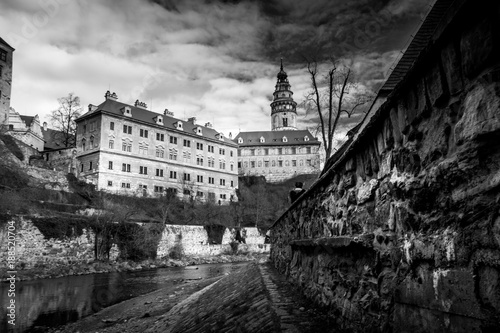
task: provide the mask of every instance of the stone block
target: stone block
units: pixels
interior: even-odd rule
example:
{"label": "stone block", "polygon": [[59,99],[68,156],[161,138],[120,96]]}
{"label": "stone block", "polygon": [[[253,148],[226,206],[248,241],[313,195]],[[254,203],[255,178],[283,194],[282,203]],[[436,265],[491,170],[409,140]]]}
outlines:
{"label": "stone block", "polygon": [[496,49],[494,32],[495,26],[490,18],[486,18],[476,23],[472,28],[464,32],[461,38],[460,45],[460,49],[463,63],[462,64],[465,76],[470,79],[474,78],[478,74],[486,67],[489,61],[495,54]]}
{"label": "stone block", "polygon": [[480,81],[469,91],[468,91],[461,108],[462,117],[455,126],[455,134],[458,145],[469,140],[473,140],[480,136],[500,130],[500,97],[500,82],[494,82],[489,83]]}
{"label": "stone block", "polygon": [[427,71],[425,78],[425,82],[431,105],[432,106],[438,106],[442,105],[448,94],[448,90],[441,72],[441,65],[439,61],[435,61],[430,67]]}
{"label": "stone block", "polygon": [[362,204],[374,198],[375,190],[376,190],[378,186],[378,182],[376,179],[372,179],[371,181],[365,182],[358,188],[357,193],[357,201],[358,205]]}
{"label": "stone block", "polygon": [[463,85],[462,70],[460,61],[459,56],[459,52],[460,52],[453,41],[451,41],[442,49],[441,54],[441,59],[443,66],[444,75],[447,82],[447,86],[448,90],[451,95],[456,95],[463,90]]}

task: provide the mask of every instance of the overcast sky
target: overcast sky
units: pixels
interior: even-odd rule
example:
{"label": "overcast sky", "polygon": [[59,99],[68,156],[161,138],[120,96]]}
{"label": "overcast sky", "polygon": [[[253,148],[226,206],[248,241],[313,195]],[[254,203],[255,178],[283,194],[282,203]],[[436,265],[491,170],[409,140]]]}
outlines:
{"label": "overcast sky", "polygon": [[[305,65],[305,58],[312,57],[322,61],[332,57],[341,61],[350,60],[361,88],[376,91],[429,9],[429,0],[233,0],[0,0],[0,35],[15,48],[13,86],[11,106],[24,115],[39,115],[43,121],[47,119],[47,114],[58,107],[57,99],[72,92],[79,96],[85,109],[88,104],[101,104],[107,89],[117,93],[120,101],[131,104],[137,99],[147,103],[150,110],[161,113],[166,107],[180,119],[196,116],[199,123],[212,122],[217,130],[235,135],[239,131],[270,130],[270,105],[281,56],[297,103],[302,102],[310,84]],[[310,126],[303,110],[299,110],[299,128]]]}

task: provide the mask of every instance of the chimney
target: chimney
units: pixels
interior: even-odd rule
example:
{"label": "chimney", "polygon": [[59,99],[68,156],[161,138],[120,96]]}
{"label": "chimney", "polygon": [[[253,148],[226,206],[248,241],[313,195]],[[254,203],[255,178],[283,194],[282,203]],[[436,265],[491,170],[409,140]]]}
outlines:
{"label": "chimney", "polygon": [[108,100],[108,99],[113,100],[118,100],[117,94],[115,92],[111,93],[110,93],[109,89],[105,94],[105,99]]}
{"label": "chimney", "polygon": [[212,128],[212,124],[209,122],[208,121],[205,125],[205,127],[210,128]]}
{"label": "chimney", "polygon": [[147,104],[143,102],[141,102],[138,100],[136,100],[134,106],[140,108],[148,110],[147,109]]}
{"label": "chimney", "polygon": [[97,106],[90,104],[88,106],[88,112],[93,112],[97,110]]}
{"label": "chimney", "polygon": [[196,117],[191,117],[190,119],[189,117],[187,121],[192,124],[195,125],[196,125]]}
{"label": "chimney", "polygon": [[43,122],[43,130],[46,131],[47,131],[47,122]]}
{"label": "chimney", "polygon": [[164,115],[167,116],[169,116],[174,117],[174,112],[169,111],[167,108],[164,110]]}

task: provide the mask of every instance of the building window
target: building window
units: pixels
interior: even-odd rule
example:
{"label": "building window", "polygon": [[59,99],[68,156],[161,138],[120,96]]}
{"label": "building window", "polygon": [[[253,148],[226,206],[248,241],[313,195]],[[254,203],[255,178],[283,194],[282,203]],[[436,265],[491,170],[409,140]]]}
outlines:
{"label": "building window", "polygon": [[147,175],[147,167],[140,166],[140,172],[138,173],[142,174]]}
{"label": "building window", "polygon": [[114,149],[114,141],[113,140],[109,140],[109,149]]}
{"label": "building window", "polygon": [[220,184],[221,186],[225,186],[225,179],[220,179]]}
{"label": "building window", "polygon": [[269,161],[264,161],[264,167],[268,168],[269,166]]}
{"label": "building window", "polygon": [[0,49],[0,60],[6,62],[7,60],[7,52],[4,50]]}
{"label": "building window", "polygon": [[192,143],[188,140],[185,140],[184,138],[183,142],[183,146],[186,147],[190,147],[190,143]]}
{"label": "building window", "polygon": [[184,181],[190,181],[190,174],[186,173],[184,173],[183,178]]}
{"label": "building window", "polygon": [[247,168],[248,167],[248,163],[246,160],[244,163],[244,167]]}
{"label": "building window", "polygon": [[283,162],[284,161],[280,160],[278,162],[278,167],[283,167]]}
{"label": "building window", "polygon": [[231,180],[230,184],[232,184],[229,186],[234,187],[234,181]]}
{"label": "building window", "polygon": [[163,142],[164,140],[164,134],[158,133],[156,133],[156,140],[161,141]]}
{"label": "building window", "polygon": [[114,122],[110,122],[110,130],[114,130]]}
{"label": "building window", "polygon": [[196,196],[199,197],[203,197],[203,192],[199,191],[197,191]]}
{"label": "building window", "polygon": [[167,193],[172,194],[177,194],[177,189],[175,188],[167,188]]}
{"label": "building window", "polygon": [[122,151],[131,152],[131,144],[129,143],[125,143],[125,141],[122,145]]}
{"label": "building window", "polygon": [[250,164],[251,164],[251,168],[255,168],[256,164],[255,161],[251,161]]}
{"label": "building window", "polygon": [[241,150],[239,150],[237,152],[239,157],[240,155],[241,157]]}
{"label": "building window", "polygon": [[220,161],[219,164],[219,168],[221,169],[225,169],[226,167],[225,161]]}
{"label": "building window", "polygon": [[146,146],[139,146],[139,154],[142,155],[148,155],[148,147]]}
{"label": "building window", "polygon": [[164,158],[164,150],[160,149],[157,149],[156,152],[156,157],[163,158]]}
{"label": "building window", "polygon": [[169,178],[173,179],[177,179],[177,172],[175,171],[170,171],[170,175]]}
{"label": "building window", "polygon": [[230,170],[233,171],[234,170],[234,166],[232,163],[230,166]]}
{"label": "building window", "polygon": [[214,153],[214,146],[210,145],[208,145],[208,152]]}
{"label": "building window", "polygon": [[113,169],[113,163],[114,162],[110,161],[108,163],[108,169],[111,170]]}
{"label": "building window", "polygon": [[86,125],[83,125],[83,132],[85,135],[86,131]]}
{"label": "building window", "polygon": [[226,194],[220,194],[220,199],[221,199],[225,200],[226,198]]}
{"label": "building window", "polygon": [[296,148],[294,147],[291,148],[291,153],[293,154],[297,154]]}
{"label": "building window", "polygon": [[184,195],[191,195],[191,191],[188,189],[184,189],[183,192]]}
{"label": "building window", "polygon": [[127,125],[123,125],[123,133],[126,134],[132,134],[132,126]]}
{"label": "building window", "polygon": [[242,162],[238,162],[238,168],[242,168]]}
{"label": "building window", "polygon": [[285,162],[286,167],[287,166],[289,166],[289,162],[287,159]]}
{"label": "building window", "polygon": [[196,149],[201,150],[203,150],[203,143],[201,143],[197,142],[196,145]]}
{"label": "building window", "polygon": [[130,189],[130,183],[121,183],[121,187],[124,188]]}
{"label": "building window", "polygon": [[251,149],[250,151],[250,155],[253,156],[255,156],[255,149]]}
{"label": "building window", "polygon": [[311,154],[311,147],[306,147],[306,152],[307,154]]}
{"label": "building window", "polygon": [[219,148],[219,154],[221,155],[225,155],[225,149]]}
{"label": "building window", "polygon": [[215,160],[212,158],[208,158],[208,167],[212,167],[212,169],[215,165]]}
{"label": "building window", "polygon": [[177,151],[174,149],[170,149],[169,154],[169,159],[172,160],[177,160]]}
{"label": "building window", "polygon": [[259,168],[262,167],[262,161],[258,161],[258,166]]}
{"label": "building window", "polygon": [[112,186],[112,181],[108,180],[107,185],[108,187]]}
{"label": "building window", "polygon": [[85,151],[86,149],[86,140],[84,139],[82,139],[82,150]]}
{"label": "building window", "polygon": [[199,157],[197,157],[197,165],[203,166],[203,158]]}
{"label": "building window", "polygon": [[91,136],[90,141],[89,147],[91,150],[94,146],[94,138],[92,137]]}
{"label": "building window", "polygon": [[125,172],[130,172],[131,168],[130,164],[123,163],[122,166],[122,171]]}
{"label": "building window", "polygon": [[278,148],[278,155],[282,155],[283,151],[283,149],[282,148]]}
{"label": "building window", "polygon": [[93,163],[94,162],[90,161],[89,166],[89,170],[92,170]]}
{"label": "building window", "polygon": [[292,167],[296,167],[297,165],[297,161],[296,160],[292,160]]}
{"label": "building window", "polygon": [[307,159],[306,162],[307,166],[311,166],[312,165],[311,160],[312,159]]}
{"label": "building window", "polygon": [[177,144],[177,137],[171,136],[170,137],[170,143],[173,144]]}
{"label": "building window", "polygon": [[230,151],[230,157],[233,157],[233,151]]}
{"label": "building window", "polygon": [[154,186],[154,192],[157,193],[163,193],[163,187],[161,186]]}
{"label": "building window", "polygon": [[208,177],[208,183],[210,184],[214,184],[214,177]]}
{"label": "building window", "polygon": [[269,155],[269,149],[268,148],[264,148],[264,155]]}
{"label": "building window", "polygon": [[159,177],[163,177],[163,169],[156,169],[156,176]]}
{"label": "building window", "polygon": [[187,151],[183,151],[183,161],[186,163],[190,163],[191,159],[191,153]]}
{"label": "building window", "polygon": [[148,130],[140,129],[140,137],[148,138]]}
{"label": "building window", "polygon": [[197,175],[197,182],[203,183],[203,176],[201,175]]}
{"label": "building window", "polygon": [[81,167],[81,172],[85,171],[84,170],[84,166],[82,162]]}
{"label": "building window", "polygon": [[271,162],[272,167],[275,167],[276,166],[276,162],[277,161],[273,160]]}

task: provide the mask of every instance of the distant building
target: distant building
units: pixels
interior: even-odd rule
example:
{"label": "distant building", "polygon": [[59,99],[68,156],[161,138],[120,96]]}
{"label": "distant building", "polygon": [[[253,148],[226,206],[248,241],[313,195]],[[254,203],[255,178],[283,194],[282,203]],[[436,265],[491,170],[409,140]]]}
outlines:
{"label": "distant building", "polygon": [[240,132],[233,140],[239,145],[238,156],[238,167],[240,175],[259,175],[264,176],[268,182],[279,182],[301,174],[319,173],[320,164],[319,153],[320,142],[307,130],[297,130],[297,118],[296,103],[293,99],[290,82],[281,62],[280,71],[277,76],[277,82],[271,107],[271,131]]}
{"label": "distant building", "polygon": [[10,107],[11,93],[12,79],[13,59],[13,55],[14,49],[6,42],[0,37],[0,126],[6,124],[8,120]]}
{"label": "distant building", "polygon": [[54,170],[63,171],[74,174],[76,175],[77,171],[76,147],[74,146],[66,147],[63,142],[64,140],[64,136],[61,131],[48,128],[45,121],[41,129],[44,141],[43,158],[47,166]]}
{"label": "distant building", "polygon": [[40,123],[38,115],[34,116],[29,116],[21,115],[12,108],[10,108],[8,118],[8,134],[23,142],[27,145],[32,147],[36,149],[40,152],[44,150],[44,140]]}
{"label": "distant building", "polygon": [[236,158],[237,145],[212,128],[212,124],[198,125],[194,117],[184,121],[176,118],[167,110],[162,114],[147,110],[146,104],[136,101],[134,106],[119,102],[117,95],[108,91],[105,95],[105,101],[97,106],[89,105],[89,111],[77,119],[77,156],[79,163],[79,176],[91,181],[101,190],[131,194],[159,195],[167,191],[176,192],[180,196],[225,203],[236,199],[235,191],[238,185]]}

